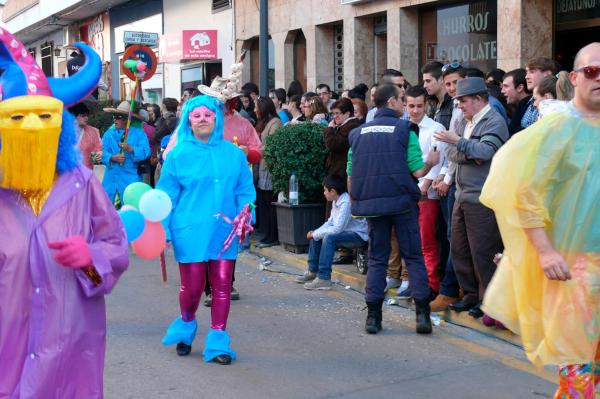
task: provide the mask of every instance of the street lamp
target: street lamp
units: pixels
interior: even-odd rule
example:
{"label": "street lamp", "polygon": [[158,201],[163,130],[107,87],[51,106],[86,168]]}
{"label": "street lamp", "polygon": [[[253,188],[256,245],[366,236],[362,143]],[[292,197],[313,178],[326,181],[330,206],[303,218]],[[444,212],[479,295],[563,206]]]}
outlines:
{"label": "street lamp", "polygon": [[61,56],[62,48],[57,46],[53,50],[54,56],[57,58],[66,58],[66,54],[65,56]]}

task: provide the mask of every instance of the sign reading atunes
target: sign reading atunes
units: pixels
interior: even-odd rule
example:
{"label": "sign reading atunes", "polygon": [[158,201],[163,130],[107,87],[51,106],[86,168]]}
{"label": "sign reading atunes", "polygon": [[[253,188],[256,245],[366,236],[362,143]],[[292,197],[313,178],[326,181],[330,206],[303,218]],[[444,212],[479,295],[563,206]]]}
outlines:
{"label": "sign reading atunes", "polygon": [[582,20],[593,18],[600,18],[600,0],[556,0],[555,4],[556,20],[558,23]]}

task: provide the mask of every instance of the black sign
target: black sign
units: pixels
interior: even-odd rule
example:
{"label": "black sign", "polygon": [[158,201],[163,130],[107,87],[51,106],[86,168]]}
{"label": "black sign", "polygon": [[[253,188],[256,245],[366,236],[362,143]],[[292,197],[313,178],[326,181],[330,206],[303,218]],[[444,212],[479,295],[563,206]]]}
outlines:
{"label": "black sign", "polygon": [[593,18],[600,18],[600,0],[556,0],[555,4],[556,22],[559,23],[577,21]]}

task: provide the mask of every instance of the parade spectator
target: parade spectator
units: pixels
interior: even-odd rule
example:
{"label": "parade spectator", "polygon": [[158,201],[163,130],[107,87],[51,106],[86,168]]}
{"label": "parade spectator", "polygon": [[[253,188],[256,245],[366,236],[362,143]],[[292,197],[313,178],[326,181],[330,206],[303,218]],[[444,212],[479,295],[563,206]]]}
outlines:
{"label": "parade spectator", "polygon": [[366,116],[368,112],[368,109],[366,103],[362,100],[358,98],[352,98],[352,102],[354,110],[354,114],[355,116],[358,120],[360,124],[364,124],[366,121]]}
{"label": "parade spectator", "polygon": [[164,137],[173,133],[174,130],[178,123],[178,118],[176,114],[179,104],[178,100],[168,97],[163,99],[160,108],[160,114],[155,123],[155,130],[152,141],[155,148],[159,148],[161,142]]}
{"label": "parade spectator", "polygon": [[359,99],[363,101],[363,102],[366,101],[366,96],[369,89],[367,85],[363,83],[360,83],[348,92],[348,97],[351,99]]}
{"label": "parade spectator", "polygon": [[287,90],[288,99],[290,99],[294,96],[297,95],[302,96],[304,92],[304,90],[302,85],[298,80],[294,80],[290,82],[290,83]]}
{"label": "parade spectator", "polygon": [[322,83],[318,85],[317,84],[316,91],[315,89],[317,95],[318,95],[322,102],[326,107],[329,113],[330,112],[332,111],[332,106],[335,102],[335,101],[332,97],[330,87],[326,84]]}
{"label": "parade spectator", "polygon": [[129,101],[123,101],[116,108],[104,108],[105,112],[113,113],[114,124],[104,133],[102,141],[103,147],[102,163],[106,166],[106,170],[103,182],[103,186],[111,202],[119,209],[122,204],[124,191],[129,184],[141,181],[142,177],[138,172],[138,163],[150,157],[150,149],[149,142],[142,128],[142,117],[134,111],[127,137],[124,136],[130,107]]}
{"label": "parade spectator", "polygon": [[303,111],[305,117],[307,121],[311,121],[314,123],[319,123],[324,125],[328,125],[329,113],[318,96],[312,96],[305,99]]}
{"label": "parade spectator", "polygon": [[475,77],[460,80],[457,84],[456,95],[464,117],[458,128],[457,133],[447,131],[435,133],[435,138],[448,144],[446,153],[450,160],[457,164],[456,173],[457,190],[452,219],[451,254],[458,281],[464,292],[464,298],[448,307],[458,312],[469,311],[470,315],[476,318],[483,316],[480,305],[488,285],[494,273],[496,266],[493,261],[495,254],[502,252],[502,242],[493,212],[479,202],[479,195],[489,171],[492,159],[497,150],[508,140],[508,128],[502,116],[489,105],[487,87],[483,79]]}
{"label": "parade spectator", "polygon": [[[427,174],[419,179],[419,188],[421,192],[421,199],[418,203],[419,209],[419,223],[422,249],[428,276],[429,286],[436,294],[439,290],[440,278],[438,270],[440,265],[440,250],[436,236],[440,211],[440,203],[439,196],[432,186],[433,181],[438,177],[445,157],[441,156],[439,162],[431,168]],[[413,86],[406,91],[406,108],[409,113],[410,121],[419,127],[419,142],[422,153],[427,154],[431,151],[439,150],[440,154],[444,154],[445,146],[443,142],[437,142],[433,137],[433,133],[445,130],[444,126],[426,116],[427,96],[426,90],[420,86]]]}
{"label": "parade spectator", "polygon": [[[485,84],[488,89],[488,99],[490,106],[496,110],[504,119],[507,125],[509,124],[509,120],[504,106],[498,98],[498,94],[502,94],[497,90],[490,90],[490,84]],[[477,68],[463,68],[461,74],[461,78],[473,77],[484,78],[484,72]]]}
{"label": "parade spectator", "polygon": [[294,95],[289,98],[288,105],[288,110],[292,117],[289,123],[294,124],[302,122],[306,120],[303,113],[302,114],[301,99],[302,99],[301,95]]}
{"label": "parade spectator", "polygon": [[[533,93],[534,88],[538,85],[545,76],[553,76],[557,74],[559,70],[558,64],[554,60],[547,58],[541,57],[529,60],[526,65],[526,76],[527,88],[530,93]],[[534,104],[534,100],[533,97],[529,99],[527,107],[520,122],[521,129],[524,129],[537,121],[538,117],[538,111]]]}
{"label": "parade spectator", "polygon": [[428,115],[430,118],[443,125],[448,130],[450,122],[452,116],[453,104],[452,98],[447,93],[442,79],[443,67],[460,66],[460,64],[447,64],[447,66],[439,62],[436,61],[425,64],[421,70],[423,82],[423,86],[428,93],[430,102],[429,106]]}
{"label": "parade spectator", "polygon": [[324,131],[323,134],[325,146],[329,151],[326,161],[326,173],[329,175],[335,175],[340,176],[346,179],[347,154],[350,146],[348,139],[350,132],[361,124],[354,115],[354,111],[352,103],[349,99],[342,98],[334,103],[332,107],[332,120]]}
{"label": "parade spectator", "polygon": [[530,92],[527,87],[526,74],[525,69],[520,68],[507,72],[504,76],[502,84],[502,93],[506,98],[507,104],[513,108],[509,126],[509,132],[511,136],[523,129],[521,122],[525,113],[529,107],[529,103],[532,97]]}
{"label": "parade spectator", "polygon": [[418,222],[418,201],[421,194],[415,179],[426,175],[432,167],[439,162],[439,152],[429,152],[424,163],[418,139],[416,126],[399,118],[403,109],[398,86],[386,84],[378,87],[375,98],[378,110],[373,121],[355,129],[350,134],[351,149],[348,156],[348,172],[352,201],[352,215],[368,217],[369,233],[369,258],[365,299],[368,309],[365,331],[374,335],[382,329],[382,306],[385,295],[386,273],[390,251],[390,241],[391,227],[395,227],[401,256],[406,261],[412,292],[416,305],[417,333],[428,333],[432,331],[429,305],[431,292],[428,286],[427,275],[421,250]]}
{"label": "parade spectator", "polygon": [[[273,192],[271,175],[263,158],[261,159],[259,167],[259,174],[257,194],[258,212],[257,216],[259,220],[259,232],[263,237],[256,247],[263,248],[279,245],[276,211],[272,203],[276,201],[276,197]],[[255,111],[258,119],[256,125],[256,130],[260,135],[262,143],[266,143],[267,137],[273,134],[282,125],[281,121],[277,115],[273,102],[267,97],[258,97]]]}
{"label": "parade spectator", "polygon": [[366,245],[368,238],[368,229],[367,222],[363,219],[352,217],[350,207],[350,198],[346,188],[346,179],[336,175],[327,175],[323,182],[325,200],[332,203],[331,215],[325,223],[315,230],[307,232],[307,238],[309,242],[308,269],[303,275],[296,278],[296,282],[304,284],[304,288],[308,290],[330,290],[332,285],[331,281],[332,263],[336,248],[341,247],[349,249],[362,247]]}
{"label": "parade spectator", "polygon": [[241,91],[248,94],[254,103],[256,102],[259,96],[259,89],[257,85],[255,83],[251,82],[247,82],[241,87]]}
{"label": "parade spectator", "polygon": [[80,151],[83,159],[83,163],[87,168],[92,169],[95,164],[100,164],[102,160],[102,142],[99,131],[98,129],[88,124],[89,108],[83,103],[79,103],[68,109],[76,117],[77,127],[77,147]]}
{"label": "parade spectator", "polygon": [[557,74],[556,91],[556,98],[561,101],[571,101],[574,96],[574,87],[570,80],[570,73],[566,71],[562,71]]}
{"label": "parade spectator", "polygon": [[150,119],[148,123],[155,127],[156,127],[156,123],[159,118],[161,117],[161,113],[160,108],[157,104],[148,104],[146,108],[149,114]]}
{"label": "parade spectator", "polygon": [[269,97],[273,102],[275,106],[278,115],[284,125],[288,123],[292,119],[291,115],[287,109],[286,102],[286,98],[287,98],[285,90],[281,88],[277,89],[269,90]]}
{"label": "parade spectator", "polygon": [[255,104],[250,93],[248,92],[242,92],[241,96],[238,97],[238,104],[237,109],[241,116],[245,118],[254,126],[257,121],[257,116],[255,112]]}

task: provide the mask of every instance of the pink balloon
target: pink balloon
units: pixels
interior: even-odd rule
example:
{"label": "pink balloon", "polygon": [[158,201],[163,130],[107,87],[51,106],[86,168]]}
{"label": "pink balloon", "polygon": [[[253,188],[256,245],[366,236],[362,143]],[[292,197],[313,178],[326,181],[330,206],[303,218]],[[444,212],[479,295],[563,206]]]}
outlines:
{"label": "pink balloon", "polygon": [[147,65],[145,63],[139,62],[141,63],[138,63],[136,67],[137,71],[141,72],[146,70],[147,69]]}
{"label": "pink balloon", "polygon": [[140,257],[144,259],[151,259],[158,258],[166,246],[166,235],[163,226],[160,222],[151,222],[146,220],[144,231],[140,237],[132,243],[133,251]]}

